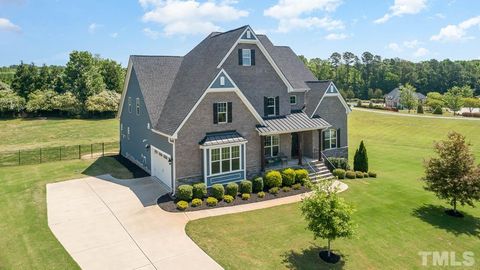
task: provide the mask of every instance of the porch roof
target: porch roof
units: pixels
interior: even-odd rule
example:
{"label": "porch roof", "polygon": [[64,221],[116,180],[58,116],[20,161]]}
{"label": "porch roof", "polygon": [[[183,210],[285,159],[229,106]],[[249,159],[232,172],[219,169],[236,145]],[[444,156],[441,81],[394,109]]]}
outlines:
{"label": "porch roof", "polygon": [[256,128],[260,135],[268,135],[288,133],[306,131],[327,128],[332,127],[329,123],[323,119],[318,117],[314,118],[310,118],[306,113],[303,112],[293,113],[284,117],[269,119],[264,120],[265,126],[259,126]]}
{"label": "porch roof", "polygon": [[199,143],[201,146],[206,147],[218,145],[230,144],[235,143],[244,143],[248,141],[237,132],[235,131],[225,131],[227,132],[223,132],[207,133],[207,134]]}

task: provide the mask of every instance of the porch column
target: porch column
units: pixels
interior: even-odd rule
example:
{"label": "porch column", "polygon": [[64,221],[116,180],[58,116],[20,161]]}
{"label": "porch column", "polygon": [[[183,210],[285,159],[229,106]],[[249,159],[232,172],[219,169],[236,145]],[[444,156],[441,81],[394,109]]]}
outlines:
{"label": "porch column", "polygon": [[303,165],[302,161],[303,157],[302,158],[303,144],[303,132],[299,132],[298,135],[298,165],[302,166]]}
{"label": "porch column", "polygon": [[264,148],[265,138],[264,136],[260,136],[260,147],[261,163],[261,171],[264,171],[265,169],[265,159]]}

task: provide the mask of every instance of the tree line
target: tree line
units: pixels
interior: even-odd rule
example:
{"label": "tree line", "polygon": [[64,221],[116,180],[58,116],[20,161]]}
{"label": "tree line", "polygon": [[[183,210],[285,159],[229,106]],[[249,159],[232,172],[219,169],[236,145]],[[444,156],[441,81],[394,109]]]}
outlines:
{"label": "tree line", "polygon": [[26,64],[22,62],[18,66],[4,67],[0,69],[0,77],[4,82],[0,81],[0,112],[3,116],[9,113],[15,116],[22,115],[53,115],[76,116],[114,115],[119,106],[120,94],[123,89],[125,70],[119,63],[110,59],[105,59],[86,51],[72,51],[69,56],[69,60],[65,66],[50,66],[44,65],[40,67],[33,64]]}
{"label": "tree line", "polygon": [[442,94],[452,87],[457,86],[461,87],[468,86],[476,91],[476,95],[480,95],[480,60],[458,61],[452,61],[448,59],[440,61],[433,59],[416,63],[398,58],[388,58],[382,59],[380,55],[375,55],[369,52],[364,52],[360,57],[350,52],[345,52],[342,54],[335,52],[327,59],[322,59],[318,58],[308,59],[303,56],[299,56],[305,64],[319,80],[334,80],[337,87],[346,98],[358,98],[363,99],[380,98],[384,95],[400,85],[404,85],[409,84],[415,87],[417,91],[425,95],[430,92],[438,92]]}

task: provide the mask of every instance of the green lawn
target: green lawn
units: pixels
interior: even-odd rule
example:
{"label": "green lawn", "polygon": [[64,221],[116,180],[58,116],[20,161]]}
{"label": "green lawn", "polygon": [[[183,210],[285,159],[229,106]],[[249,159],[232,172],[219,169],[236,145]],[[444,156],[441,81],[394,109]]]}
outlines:
{"label": "green lawn", "polygon": [[44,120],[34,119],[16,119],[10,120],[0,119],[0,152],[7,151],[15,151],[19,150],[43,147],[79,144],[87,144],[101,142],[107,142],[118,141],[118,119],[73,119],[49,118]]}
{"label": "green lawn", "polygon": [[[428,119],[392,116],[358,111],[354,111],[349,118],[349,140],[351,156],[361,139],[365,141],[369,156],[371,168],[379,173],[379,178],[375,179],[346,181],[350,188],[342,196],[357,207],[354,218],[358,225],[356,239],[334,241],[333,248],[343,254],[344,260],[333,268],[356,269],[427,269],[421,265],[420,251],[453,251],[457,252],[474,251],[477,267],[480,262],[480,208],[461,207],[466,215],[465,219],[453,219],[442,214],[446,203],[438,200],[432,193],[423,190],[422,183],[418,180],[422,175],[422,160],[431,155],[433,140],[443,139],[449,131],[454,130],[461,132],[474,144],[473,149],[480,163],[480,122],[472,121],[441,119]],[[327,243],[321,240],[314,241],[311,232],[305,230],[306,225],[299,212],[299,203],[238,214],[202,219],[188,223],[186,230],[189,236],[203,249],[226,269],[317,269],[328,268],[318,260],[318,250]]]}
{"label": "green lawn", "polygon": [[46,199],[46,184],[63,180],[108,173],[120,178],[131,178],[133,174],[111,157],[107,157],[96,160],[81,160],[47,163],[39,165],[20,166],[0,168],[0,269],[78,269],[77,265],[64,249],[51,232],[47,224]]}

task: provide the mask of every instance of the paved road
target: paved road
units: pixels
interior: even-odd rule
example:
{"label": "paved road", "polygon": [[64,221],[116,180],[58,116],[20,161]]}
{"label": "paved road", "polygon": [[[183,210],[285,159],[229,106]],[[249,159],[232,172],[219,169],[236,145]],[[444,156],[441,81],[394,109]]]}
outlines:
{"label": "paved road", "polygon": [[[180,269],[223,269],[194,243],[185,233],[185,226],[188,221],[206,217],[253,210],[300,201],[303,195],[298,195],[250,204],[199,211],[182,213],[171,213],[161,210],[156,204],[156,199],[166,192],[159,182],[150,177],[128,180],[121,180],[115,179],[110,176],[101,176],[66,181],[47,185],[48,224],[54,234],[82,269]],[[342,191],[348,189],[347,185],[337,181],[335,185]]]}
{"label": "paved road", "polygon": [[353,110],[362,111],[380,114],[409,117],[426,118],[440,119],[457,120],[465,120],[476,121],[480,121],[480,118],[468,117],[451,117],[441,116],[423,115],[419,115],[415,113],[409,114],[393,112],[377,110],[373,109],[368,109],[353,107]]}

